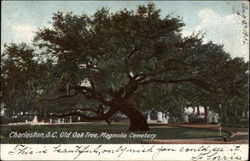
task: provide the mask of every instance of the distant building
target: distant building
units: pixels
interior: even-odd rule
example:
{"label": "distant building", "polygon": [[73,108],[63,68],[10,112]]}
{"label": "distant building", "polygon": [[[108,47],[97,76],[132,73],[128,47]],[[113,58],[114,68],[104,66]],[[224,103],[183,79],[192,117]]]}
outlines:
{"label": "distant building", "polygon": [[5,116],[7,108],[4,108],[5,104],[3,103],[1,103],[1,109],[0,116]]}

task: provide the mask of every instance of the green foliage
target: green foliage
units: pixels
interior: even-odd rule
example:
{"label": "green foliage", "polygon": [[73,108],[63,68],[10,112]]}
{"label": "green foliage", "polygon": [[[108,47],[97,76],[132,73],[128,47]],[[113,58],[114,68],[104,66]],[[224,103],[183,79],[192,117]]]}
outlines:
{"label": "green foliage", "polygon": [[1,89],[3,94],[2,97],[2,102],[4,102],[7,107],[13,110],[17,111],[21,109],[29,110],[29,108],[33,108],[32,104],[36,102],[37,95],[38,93],[37,89],[39,74],[37,71],[39,67],[35,58],[35,53],[33,49],[29,47],[25,44],[20,44],[18,45],[13,43],[9,45],[5,45],[5,50],[2,55],[2,59],[1,68],[2,71],[1,76]]}
{"label": "green foliage", "polygon": [[[125,9],[115,13],[110,13],[108,9],[102,8],[91,16],[85,14],[77,15],[70,13],[56,12],[52,18],[52,28],[44,28],[37,31],[33,44],[40,49],[36,51],[24,44],[17,45],[13,44],[6,46],[3,55],[2,72],[2,82],[4,102],[13,103],[20,99],[24,101],[11,106],[42,107],[48,111],[76,108],[80,105],[86,107],[94,106],[105,101],[113,101],[118,97],[124,97],[137,107],[149,109],[156,108],[174,113],[180,113],[182,107],[189,103],[196,105],[211,105],[216,109],[219,103],[228,106],[229,99],[238,104],[240,109],[246,107],[248,83],[248,63],[241,58],[232,58],[223,50],[223,46],[217,45],[212,42],[203,43],[201,34],[183,37],[181,31],[184,24],[181,19],[169,16],[161,19],[160,12],[154,5],[150,3],[145,6],[140,6],[134,11]],[[87,84],[83,85],[91,90],[90,94],[78,95],[73,87],[81,85],[84,80]],[[50,102],[43,99],[65,95],[70,97],[76,93],[75,97]]]}

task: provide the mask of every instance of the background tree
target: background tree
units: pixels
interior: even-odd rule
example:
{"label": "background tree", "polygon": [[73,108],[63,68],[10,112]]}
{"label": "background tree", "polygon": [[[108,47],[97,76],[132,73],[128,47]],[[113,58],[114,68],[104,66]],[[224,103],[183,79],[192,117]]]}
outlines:
{"label": "background tree", "polygon": [[29,47],[25,44],[13,44],[15,43],[9,45],[5,45],[5,50],[2,55],[1,70],[1,90],[3,94],[1,99],[9,109],[9,111],[14,112],[14,115],[23,110],[27,111],[32,110],[29,108],[36,108],[37,104],[36,105],[37,90],[37,78],[39,77],[36,72],[38,66],[37,62],[34,58],[35,54],[34,50]]}

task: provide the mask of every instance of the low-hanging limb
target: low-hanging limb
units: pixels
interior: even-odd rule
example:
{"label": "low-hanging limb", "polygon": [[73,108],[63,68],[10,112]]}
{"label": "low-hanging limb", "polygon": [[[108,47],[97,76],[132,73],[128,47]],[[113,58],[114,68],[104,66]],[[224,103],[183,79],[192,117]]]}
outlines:
{"label": "low-hanging limb", "polygon": [[[77,111],[73,111],[68,113],[62,114],[56,114],[48,115],[48,117],[53,117],[62,118],[72,116],[80,116],[85,119],[88,120],[106,120],[110,118],[111,116],[117,112],[118,112],[118,109],[113,107],[109,109],[109,111],[103,114],[99,115],[97,115],[97,112],[95,110],[91,109],[87,108],[89,109],[82,109]],[[88,112],[86,111],[90,111],[95,113],[96,115],[97,116],[87,116],[81,112]]]}
{"label": "low-hanging limb", "polygon": [[[90,108],[84,109],[80,109],[77,111],[72,111],[68,113],[61,114],[57,114],[47,115],[49,117],[54,117],[61,118],[71,116],[80,116],[85,119],[90,120],[105,120],[109,123],[108,119],[115,113],[118,112],[119,109],[115,108],[116,107],[112,107],[111,108],[112,102],[108,101],[103,98],[101,94],[97,93],[93,88],[89,88],[84,86],[71,86],[71,89],[74,89],[76,92],[74,94],[70,95],[66,95],[60,96],[55,98],[47,99],[47,101],[52,101],[61,99],[66,98],[74,97],[78,95],[78,94],[82,94],[88,99],[92,98],[95,99],[99,100],[103,105],[106,105],[111,107],[109,110],[108,112],[100,114],[99,112],[95,110]],[[97,115],[92,117],[84,115],[85,114],[81,113],[86,111],[89,111],[94,113]],[[40,116],[42,116],[41,114]]]}
{"label": "low-hanging limb", "polygon": [[109,106],[113,105],[112,104],[112,102],[108,101],[99,93],[91,88],[90,88],[83,86],[72,86],[71,88],[80,92],[84,94],[87,99],[94,98],[92,99],[97,99],[99,101],[103,104]]}
{"label": "low-hanging limb", "polygon": [[140,85],[146,85],[146,84],[155,82],[156,83],[178,83],[189,82],[193,84],[201,87],[210,93],[219,94],[231,94],[231,93],[225,90],[224,91],[220,91],[220,88],[212,88],[212,84],[209,84],[197,79],[193,78],[188,78],[184,79],[170,80],[164,80],[154,79],[150,79],[140,82]]}
{"label": "low-hanging limb", "polygon": [[53,101],[61,99],[66,98],[74,97],[81,93],[82,92],[78,91],[73,94],[71,95],[64,95],[53,98],[47,99],[45,100],[49,101]]}

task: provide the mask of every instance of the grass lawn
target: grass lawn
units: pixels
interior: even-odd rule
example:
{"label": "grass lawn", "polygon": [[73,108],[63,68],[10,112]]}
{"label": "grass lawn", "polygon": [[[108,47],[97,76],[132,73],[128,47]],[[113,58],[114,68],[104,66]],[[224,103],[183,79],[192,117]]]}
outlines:
{"label": "grass lawn", "polygon": [[[168,139],[191,139],[208,138],[219,137],[219,133],[217,130],[207,129],[186,128],[182,127],[158,126],[150,126],[150,130],[146,132],[127,132],[128,126],[129,125],[117,124],[106,125],[102,124],[70,124],[66,125],[29,125],[7,126],[1,126],[1,143],[17,143],[52,144],[56,144],[60,143],[64,144],[85,143],[91,143],[95,144],[102,143],[100,144],[108,143],[112,143],[116,144],[121,143],[150,143],[151,138],[133,138],[134,134],[154,134],[156,137],[153,139],[159,139],[163,140]],[[49,137],[27,138],[10,138],[9,136],[11,132],[23,133],[27,132],[31,133],[34,132],[47,134],[48,132],[52,133],[57,132],[55,138]],[[107,134],[122,134],[127,136],[124,138],[118,137],[114,137],[109,139],[106,137],[104,137],[108,135],[101,135],[104,131]],[[97,137],[93,138],[87,137],[86,134],[88,132],[96,135]],[[230,136],[228,132],[222,131],[222,135]],[[67,138],[65,135],[66,133],[70,135]],[[78,134],[78,137],[75,135],[72,134]]]}

